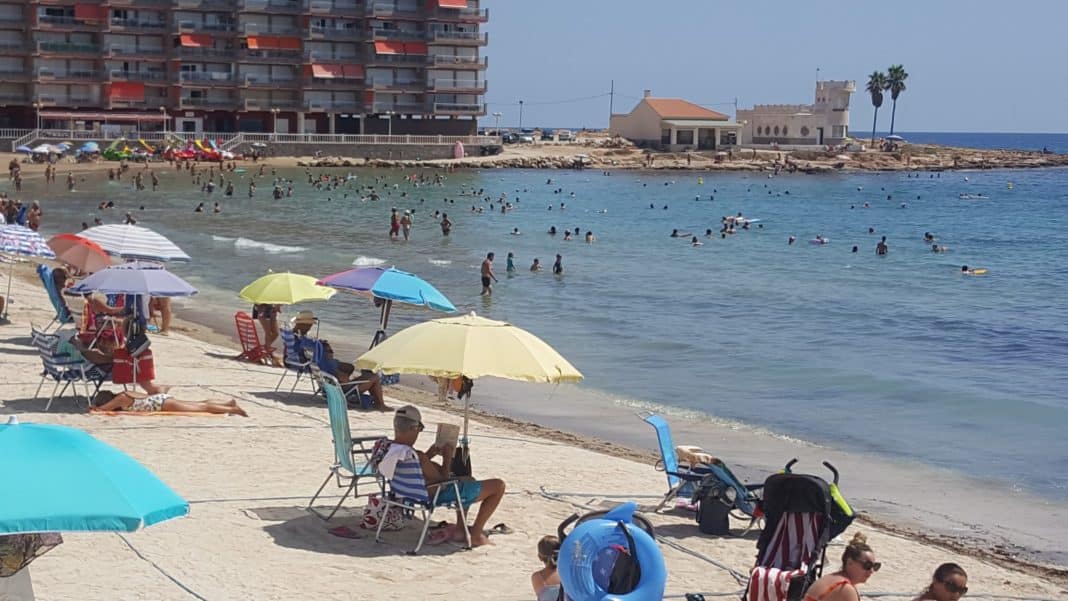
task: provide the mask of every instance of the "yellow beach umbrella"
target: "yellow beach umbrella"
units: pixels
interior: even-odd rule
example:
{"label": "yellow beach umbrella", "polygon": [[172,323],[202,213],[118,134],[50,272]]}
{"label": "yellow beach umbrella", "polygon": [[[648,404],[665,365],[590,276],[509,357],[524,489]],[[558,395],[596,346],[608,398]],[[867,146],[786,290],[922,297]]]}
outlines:
{"label": "yellow beach umbrella", "polygon": [[[547,383],[578,382],[583,379],[582,374],[553,348],[536,336],[509,323],[482,318],[472,313],[464,316],[444,318],[424,322],[395,333],[356,360],[357,368],[392,374],[418,374],[449,378],[464,376],[470,379],[489,376],[522,381]],[[466,455],[470,395],[465,398],[463,444]]]}
{"label": "yellow beach umbrella", "polygon": [[288,273],[271,273],[256,280],[244,287],[239,293],[239,297],[254,304],[288,305],[306,301],[327,300],[337,292],[335,289],[317,285],[314,277],[286,272]]}

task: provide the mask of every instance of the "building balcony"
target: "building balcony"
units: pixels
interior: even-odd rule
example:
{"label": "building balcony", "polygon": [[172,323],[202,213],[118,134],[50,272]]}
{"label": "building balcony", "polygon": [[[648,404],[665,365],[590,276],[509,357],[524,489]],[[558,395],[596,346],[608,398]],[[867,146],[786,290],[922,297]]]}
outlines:
{"label": "building balcony", "polygon": [[244,49],[240,51],[240,60],[247,62],[294,63],[299,63],[304,61],[304,54],[299,50],[291,49]]}
{"label": "building balcony", "polygon": [[370,29],[370,38],[380,40],[417,41],[423,41],[427,39],[427,34],[423,31],[410,31],[393,29],[375,28]]}
{"label": "building balcony", "polygon": [[431,91],[442,93],[481,94],[485,94],[487,89],[486,81],[445,79],[439,78],[431,81],[428,86]]}
{"label": "building balcony", "polygon": [[55,82],[64,81],[73,81],[78,82],[99,81],[104,79],[104,73],[96,71],[71,71],[59,72],[48,69],[38,69],[36,73],[36,79],[43,81]]}
{"label": "building balcony", "polygon": [[310,112],[333,112],[356,113],[362,112],[364,107],[362,102],[355,100],[305,100],[303,107],[304,110]]}
{"label": "building balcony", "polygon": [[108,49],[106,56],[113,58],[128,58],[139,57],[159,60],[166,56],[166,51],[161,48],[147,48],[123,46],[113,46]]}
{"label": "building balcony", "polygon": [[451,103],[435,102],[433,105],[433,113],[441,115],[460,115],[483,116],[486,114],[486,109],[484,104],[472,103]]}
{"label": "building balcony", "polygon": [[361,91],[365,89],[365,84],[361,79],[339,78],[306,78],[302,83],[302,88],[308,89],[356,90]]}
{"label": "building balcony", "polygon": [[207,110],[233,110],[237,105],[236,100],[232,97],[181,97],[179,100],[179,108]]}
{"label": "building balcony", "polygon": [[398,82],[396,81],[379,81],[367,80],[365,84],[366,89],[377,91],[375,92],[395,93],[426,92],[426,84],[421,81]]}
{"label": "building balcony", "polygon": [[177,8],[182,9],[216,10],[225,11],[233,11],[237,6],[237,0],[177,0]]}
{"label": "building balcony", "polygon": [[95,31],[99,29],[99,23],[95,21],[87,21],[83,19],[71,16],[61,16],[39,15],[37,19],[37,29],[41,30],[56,31],[61,31],[84,30]]}
{"label": "building balcony", "polygon": [[363,41],[369,37],[366,31],[361,28],[346,28],[344,29],[313,26],[309,28],[309,37],[316,40]]}
{"label": "building balcony", "polygon": [[25,30],[27,22],[25,17],[14,17],[2,16],[0,19],[0,29],[14,29]]}
{"label": "building balcony", "polygon": [[0,67],[0,81],[9,82],[22,82],[28,80],[30,77],[30,73],[25,68],[9,67]]}
{"label": "building balcony", "polygon": [[277,98],[273,97],[268,99],[262,98],[246,98],[242,101],[241,105],[245,111],[269,111],[276,109],[288,111],[291,110],[302,110],[303,106],[298,98]]}
{"label": "building balcony", "polygon": [[429,64],[435,67],[458,69],[475,69],[482,70],[487,68],[488,64],[488,57],[474,57],[435,55],[428,58]]}
{"label": "building balcony", "polygon": [[422,19],[425,13],[421,10],[417,9],[406,9],[397,7],[393,2],[380,2],[372,0],[368,0],[365,9],[365,13],[366,17],[397,18]]}
{"label": "building balcony", "polygon": [[194,87],[208,87],[234,85],[235,80],[233,74],[226,72],[221,72],[201,71],[197,72],[181,71],[178,79],[184,84]]}
{"label": "building balcony", "polygon": [[112,18],[109,22],[108,29],[111,31],[123,32],[128,31],[143,31],[155,33],[164,33],[168,26],[166,22],[162,21],[158,21],[131,19],[124,19]]}
{"label": "building balcony", "polygon": [[329,62],[352,63],[363,63],[365,58],[361,55],[341,55],[329,52],[310,50],[304,51],[304,59],[308,62]]}
{"label": "building balcony", "polygon": [[147,109],[151,105],[143,98],[109,98],[105,104],[105,108],[112,109]]}
{"label": "building balcony", "polygon": [[46,53],[56,55],[87,55],[98,56],[101,52],[101,46],[94,44],[83,44],[63,42],[50,42],[42,41],[37,43],[37,54]]}
{"label": "building balcony", "polygon": [[370,109],[369,113],[378,114],[383,114],[390,112],[394,114],[413,115],[418,115],[427,114],[427,108],[425,104],[421,103],[376,103]]}
{"label": "building balcony", "polygon": [[4,41],[5,42],[0,42],[0,55],[23,55],[27,54],[27,49],[24,44]]}
{"label": "building balcony", "polygon": [[453,22],[476,23],[485,23],[489,21],[488,9],[463,8],[459,9],[451,9],[437,8],[432,11],[429,16],[430,20],[437,21]]}
{"label": "building balcony", "polygon": [[276,14],[279,13],[292,13],[294,14],[303,12],[303,6],[301,0],[239,0],[238,10],[244,12],[256,12]]}
{"label": "building balcony", "polygon": [[0,106],[11,104],[26,104],[29,102],[29,98],[26,94],[4,93],[0,93]]}
{"label": "building balcony", "polygon": [[220,37],[223,36],[230,36],[238,34],[237,28],[233,24],[221,23],[201,23],[193,21],[180,21],[176,26],[179,31],[183,33],[187,33],[210,32],[212,36]]}
{"label": "building balcony", "polygon": [[246,23],[241,26],[241,30],[247,35],[286,35],[290,36],[303,34],[303,30],[296,26],[282,26],[278,25],[268,26],[255,23]]}
{"label": "building balcony", "polygon": [[112,81],[127,81],[161,84],[166,85],[170,79],[166,72],[156,71],[139,71],[117,70],[111,70],[108,74],[107,80]]}
{"label": "building balcony", "polygon": [[173,4],[172,0],[104,0],[103,5],[111,7],[127,7],[166,8],[172,6]]}
{"label": "building balcony", "polygon": [[364,3],[358,0],[305,0],[304,6],[306,11],[312,14],[327,16],[363,16],[366,10]]}
{"label": "building balcony", "polygon": [[250,87],[276,89],[283,88],[287,89],[300,87],[301,83],[296,77],[292,78],[272,78],[267,76],[249,75],[245,75],[242,80],[244,87]]}
{"label": "building balcony", "polygon": [[432,43],[437,43],[453,45],[474,46],[485,46],[488,42],[488,33],[434,30],[429,33],[428,40]]}
{"label": "building balcony", "polygon": [[42,106],[55,107],[75,108],[84,107],[94,107],[100,104],[99,99],[88,96],[70,95],[41,95],[36,99]]}
{"label": "building balcony", "polygon": [[226,61],[232,61],[237,52],[232,49],[223,49],[199,47],[189,47],[183,46],[178,49],[178,56],[184,59],[222,59]]}
{"label": "building balcony", "polygon": [[429,58],[425,55],[384,54],[374,54],[368,56],[366,60],[368,64],[388,66],[398,65],[409,66],[426,66]]}

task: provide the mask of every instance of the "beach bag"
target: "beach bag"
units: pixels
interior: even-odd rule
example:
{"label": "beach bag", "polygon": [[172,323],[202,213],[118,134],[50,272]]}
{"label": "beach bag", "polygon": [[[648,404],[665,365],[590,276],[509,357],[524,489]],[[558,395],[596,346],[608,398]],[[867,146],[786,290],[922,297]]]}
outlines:
{"label": "beach bag", "polygon": [[134,358],[125,348],[119,348],[114,351],[112,367],[112,380],[114,384],[132,384],[136,382],[143,382],[155,379],[153,356],[151,350],[145,350]]}
{"label": "beach bag", "polygon": [[464,444],[456,448],[454,456],[451,461],[450,468],[450,474],[454,477],[470,477],[472,474],[472,468],[470,459],[469,450]]}
{"label": "beach bag", "polygon": [[[625,595],[635,590],[641,579],[641,569],[637,560],[635,542],[625,523],[621,521],[617,525],[622,531],[627,541],[627,546],[617,545],[612,545],[600,551],[594,559],[593,567],[595,578],[599,580],[599,584],[609,593],[615,595]],[[598,576],[607,574],[607,582],[600,580]]]}
{"label": "beach bag", "polygon": [[380,522],[384,522],[382,526],[382,530],[390,530],[394,531],[403,529],[404,523],[404,515],[403,510],[399,507],[387,505],[376,495],[370,495],[363,511],[360,527],[364,529],[377,530]]}

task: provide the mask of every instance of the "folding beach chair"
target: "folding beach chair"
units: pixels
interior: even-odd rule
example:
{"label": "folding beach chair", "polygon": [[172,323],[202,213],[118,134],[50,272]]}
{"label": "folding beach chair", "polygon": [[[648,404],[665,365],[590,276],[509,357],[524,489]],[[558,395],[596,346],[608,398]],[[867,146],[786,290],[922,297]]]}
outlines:
{"label": "folding beach chair", "polygon": [[661,458],[656,467],[663,470],[667,476],[669,489],[654,511],[660,511],[663,507],[676,498],[692,498],[699,487],[708,484],[710,478],[714,478],[724,486],[732,489],[731,510],[738,512],[737,518],[751,520],[748,529],[753,527],[762,515],[759,492],[763,488],[763,484],[742,484],[724,464],[704,464],[684,467],[680,465],[670,426],[663,416],[648,412],[642,412],[637,415],[653,427],[657,434]]}
{"label": "folding beach chair", "polygon": [[36,271],[46,290],[51,304],[55,312],[55,317],[40,332],[47,333],[50,328],[55,325],[57,329],[67,324],[73,324],[75,320],[68,307],[61,296],[61,292],[56,289],[53,277],[53,269],[45,264],[39,264]]}
{"label": "folding beach chair", "polygon": [[[441,507],[455,508],[459,511],[460,523],[463,525],[467,549],[471,548],[470,533],[466,526],[467,522],[466,510],[461,501],[460,479],[453,479],[439,483],[433,493],[429,493],[423,474],[421,465],[418,459],[398,462],[392,479],[386,481],[388,492],[382,498],[384,512],[390,505],[400,508],[407,513],[420,512],[423,525],[420,536],[415,547],[409,554],[413,555],[418,554],[425,541],[434,509]],[[452,489],[454,501],[445,503],[439,501],[443,491]],[[384,542],[381,537],[382,528],[386,521],[382,519],[379,523],[376,533],[376,542]]]}
{"label": "folding beach chair", "polygon": [[[40,392],[46,379],[51,378],[56,382],[45,409],[46,413],[57,396],[62,397],[68,387],[72,388],[76,399],[78,398],[76,382],[85,382],[87,404],[91,404],[91,400],[104,381],[110,377],[110,370],[93,364],[80,355],[75,348],[69,346],[66,350],[60,351],[61,334],[48,334],[33,328],[32,333],[32,341],[40,356],[43,364],[42,377],[34,397],[39,398]],[[58,390],[62,382],[63,388]]]}
{"label": "folding beach chair", "polygon": [[316,395],[319,391],[315,381],[311,376],[311,367],[314,362],[314,357],[306,357],[299,345],[294,330],[282,328],[280,332],[284,350],[284,370],[275,390],[278,391],[289,370],[295,370],[296,376],[290,394],[294,392],[302,376],[308,375],[312,386],[312,393]]}
{"label": "folding beach chair", "polygon": [[235,324],[238,338],[242,347],[242,353],[235,359],[256,363],[269,363],[274,349],[263,346],[260,341],[258,331],[254,322],[250,315],[242,311],[235,313]]}
{"label": "folding beach chair", "polygon": [[[376,483],[378,492],[384,495],[384,486],[382,478],[374,472],[369,463],[370,456],[375,442],[384,437],[380,436],[353,438],[351,435],[346,402],[343,391],[336,379],[329,375],[318,373],[311,374],[318,382],[326,397],[334,450],[334,462],[327,477],[309,502],[307,509],[322,519],[328,521],[334,516],[351,493],[353,499],[360,497],[358,485],[362,479],[371,480],[367,484]],[[337,487],[345,490],[341,498],[327,516],[315,509],[314,504],[331,479],[335,480]]]}

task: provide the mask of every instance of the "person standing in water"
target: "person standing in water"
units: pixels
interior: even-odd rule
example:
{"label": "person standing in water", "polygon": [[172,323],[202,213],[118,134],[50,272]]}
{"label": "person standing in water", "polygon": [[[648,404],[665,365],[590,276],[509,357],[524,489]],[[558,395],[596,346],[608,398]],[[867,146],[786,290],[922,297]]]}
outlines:
{"label": "person standing in water", "polygon": [[442,213],[441,218],[440,225],[443,236],[448,236],[450,233],[452,225],[453,225],[451,221],[445,213]]}
{"label": "person standing in water", "polygon": [[562,275],[563,271],[562,262],[562,257],[560,254],[556,254],[554,263],[552,267],[552,271],[554,275]]}
{"label": "person standing in water", "polygon": [[506,271],[509,273],[514,273],[516,270],[514,263],[514,253],[510,251],[507,255],[506,264]]}
{"label": "person standing in water", "polygon": [[876,255],[880,256],[884,256],[888,254],[888,246],[886,242],[886,236],[882,236],[880,241],[876,247]]}
{"label": "person standing in water", "polygon": [[480,295],[492,295],[492,282],[496,282],[497,279],[493,271],[494,252],[489,252],[481,265],[480,271],[481,275],[482,291]]}

